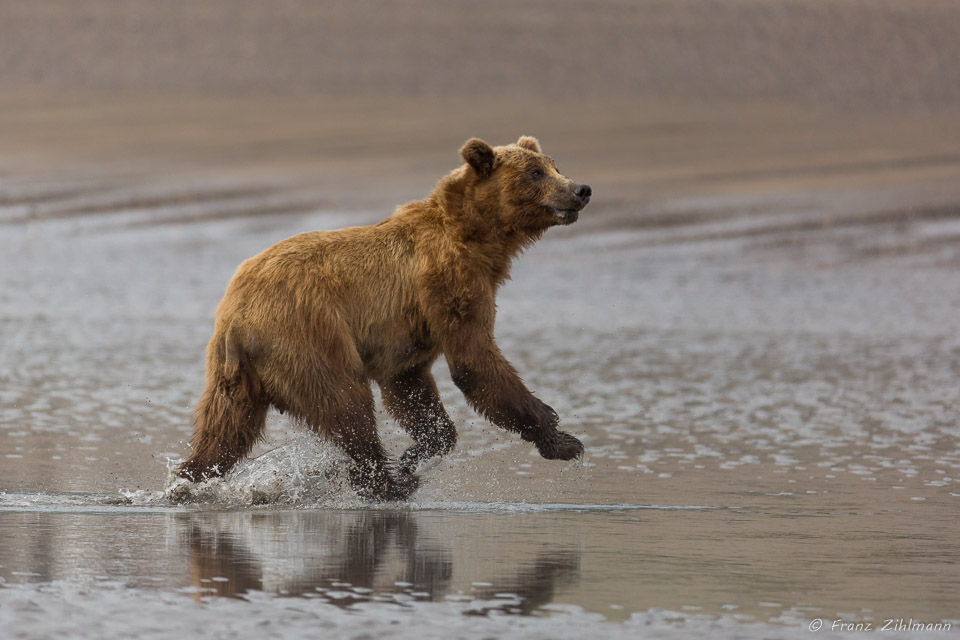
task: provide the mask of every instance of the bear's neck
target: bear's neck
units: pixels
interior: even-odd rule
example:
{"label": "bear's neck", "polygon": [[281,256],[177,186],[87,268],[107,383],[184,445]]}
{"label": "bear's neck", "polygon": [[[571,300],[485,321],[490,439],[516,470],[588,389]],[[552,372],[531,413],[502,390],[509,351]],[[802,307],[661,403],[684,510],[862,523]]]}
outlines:
{"label": "bear's neck", "polygon": [[516,229],[503,228],[497,225],[491,225],[490,220],[500,220],[496,211],[486,211],[468,206],[461,210],[452,224],[448,221],[451,233],[459,245],[462,246],[472,264],[480,265],[497,287],[508,278],[513,259],[526,248],[534,243],[540,234],[535,237]]}

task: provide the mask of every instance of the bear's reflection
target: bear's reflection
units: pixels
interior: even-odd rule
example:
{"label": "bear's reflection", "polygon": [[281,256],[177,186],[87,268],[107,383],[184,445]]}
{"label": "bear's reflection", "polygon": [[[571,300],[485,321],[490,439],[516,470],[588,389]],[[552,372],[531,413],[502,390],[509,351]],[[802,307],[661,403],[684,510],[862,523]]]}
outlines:
{"label": "bear's reflection", "polygon": [[[580,555],[578,550],[560,548],[539,553],[532,564],[523,568],[515,575],[491,581],[493,586],[472,589],[471,595],[479,599],[488,601],[473,605],[466,613],[477,615],[484,615],[494,610],[523,614],[530,614],[543,605],[551,603],[558,587],[573,581],[579,568],[579,559]],[[515,596],[498,603],[496,599],[499,593],[509,594]]]}
{"label": "bear's reflection", "polygon": [[[495,610],[526,614],[551,601],[558,587],[575,579],[580,559],[579,549],[526,540],[516,544],[494,545],[494,553],[476,554],[477,542],[490,546],[489,535],[461,531],[454,541],[444,538],[445,521],[434,514],[389,511],[289,512],[217,512],[177,516],[177,535],[181,548],[188,552],[192,585],[203,590],[196,597],[211,595],[238,597],[249,591],[262,591],[281,595],[318,597],[342,607],[365,601],[406,602],[416,600],[441,600],[452,593],[456,599],[480,601],[467,612],[483,614]],[[507,542],[517,542],[507,535]]]}

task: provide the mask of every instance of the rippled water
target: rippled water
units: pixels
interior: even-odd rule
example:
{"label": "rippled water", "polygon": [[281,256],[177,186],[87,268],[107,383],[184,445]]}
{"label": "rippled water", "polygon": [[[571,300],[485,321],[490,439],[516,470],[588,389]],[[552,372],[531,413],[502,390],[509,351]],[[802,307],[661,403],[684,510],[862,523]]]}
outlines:
{"label": "rippled water", "polygon": [[[960,290],[957,216],[941,211],[904,220],[836,218],[827,226],[808,211],[657,228],[593,232],[557,230],[521,259],[500,298],[498,339],[531,388],[560,413],[564,427],[581,436],[588,450],[583,463],[547,463],[527,445],[475,417],[438,364],[441,392],[462,436],[454,454],[421,470],[423,485],[409,505],[370,505],[357,499],[344,482],[342,454],[271,414],[268,441],[228,478],[190,489],[168,479],[169,462],[187,454],[190,409],[201,391],[203,354],[216,304],[235,265],[273,242],[303,230],[373,222],[380,213],[331,214],[310,194],[278,196],[275,190],[223,185],[159,185],[144,197],[94,186],[11,181],[0,219],[0,623],[26,637],[86,633],[88,637],[157,636],[203,625],[207,634],[303,633],[305,629],[353,629],[376,636],[400,626],[412,637],[537,636],[800,637],[811,620],[866,622],[900,618],[959,625],[960,558],[955,519],[960,502],[960,336],[956,329]],[[406,437],[383,415],[383,430],[390,450],[401,451]],[[252,217],[245,212],[272,202],[283,215]]]}

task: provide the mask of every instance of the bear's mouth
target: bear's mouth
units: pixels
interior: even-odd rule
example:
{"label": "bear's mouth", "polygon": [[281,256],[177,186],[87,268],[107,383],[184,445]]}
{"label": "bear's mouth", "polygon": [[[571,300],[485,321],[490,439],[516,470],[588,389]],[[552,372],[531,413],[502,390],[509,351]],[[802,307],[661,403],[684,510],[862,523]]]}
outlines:
{"label": "bear's mouth", "polygon": [[558,224],[565,225],[572,224],[578,220],[579,216],[579,210],[573,209],[559,209],[551,207],[551,212],[557,220]]}

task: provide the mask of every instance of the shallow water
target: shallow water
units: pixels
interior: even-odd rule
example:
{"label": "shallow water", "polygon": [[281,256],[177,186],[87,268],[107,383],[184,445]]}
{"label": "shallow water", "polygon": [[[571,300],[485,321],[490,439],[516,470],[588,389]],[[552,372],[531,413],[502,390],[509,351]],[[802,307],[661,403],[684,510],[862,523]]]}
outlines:
{"label": "shallow water", "polygon": [[[99,192],[23,180],[4,186],[22,200],[0,207],[5,222],[0,237],[0,580],[0,623],[26,637],[78,634],[76,620],[90,637],[158,636],[201,623],[209,635],[355,628],[375,636],[400,625],[413,637],[613,635],[749,637],[806,635],[810,620],[866,622],[899,619],[959,624],[960,548],[956,535],[960,466],[960,342],[955,319],[960,306],[957,246],[944,241],[960,232],[953,214],[869,222],[835,213],[832,225],[817,224],[807,211],[618,231],[555,230],[519,261],[500,298],[497,338],[532,389],[559,411],[564,427],[581,436],[588,450],[583,463],[552,463],[472,414],[440,363],[434,371],[462,438],[455,453],[421,469],[422,487],[409,505],[368,505],[345,486],[342,454],[271,414],[268,442],[226,479],[188,490],[168,478],[169,462],[187,454],[190,409],[201,391],[203,354],[216,304],[236,263],[296,231],[374,222],[381,213],[334,213],[302,196],[306,212],[212,220],[227,200],[260,198],[232,184],[214,184],[194,200],[190,184],[156,185],[136,207],[125,190]],[[387,445],[397,453],[407,440],[397,427],[381,415]],[[93,197],[96,215],[80,206]]]}
{"label": "shallow water", "polygon": [[[922,510],[847,511],[689,506],[493,503],[418,501],[400,508],[339,508],[326,504],[287,509],[276,506],[211,510],[209,506],[113,505],[115,496],[4,494],[0,511],[0,531],[6,547],[20,552],[2,557],[0,612],[8,626],[33,629],[33,638],[61,632],[76,636],[76,626],[110,613],[115,622],[84,629],[85,638],[174,633],[184,622],[167,620],[171,608],[193,624],[210,625],[203,635],[260,624],[299,633],[316,624],[381,633],[396,623],[412,625],[410,636],[442,637],[453,629],[470,638],[499,632],[510,636],[581,637],[606,630],[615,637],[634,637],[641,629],[658,637],[685,637],[703,630],[725,637],[799,637],[813,619],[862,621],[898,618],[940,621],[956,604],[957,575],[948,576],[943,567],[957,564],[958,549],[941,546],[955,530],[951,520],[927,524],[917,533]],[[240,598],[249,608],[205,611],[189,603],[216,603],[216,597]],[[45,612],[72,616],[71,626],[43,620]],[[130,620],[121,612],[129,606],[145,611],[141,619]],[[532,621],[504,621],[504,617],[533,616]]]}

